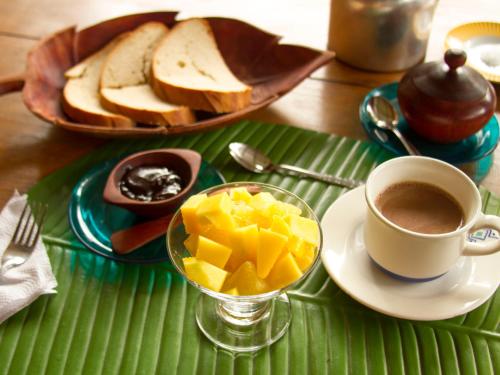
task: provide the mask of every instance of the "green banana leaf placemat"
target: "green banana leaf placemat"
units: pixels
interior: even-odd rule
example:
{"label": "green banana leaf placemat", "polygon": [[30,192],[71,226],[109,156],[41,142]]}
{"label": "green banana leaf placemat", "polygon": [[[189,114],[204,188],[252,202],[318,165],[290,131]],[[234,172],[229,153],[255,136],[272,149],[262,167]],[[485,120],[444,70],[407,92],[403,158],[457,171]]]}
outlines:
{"label": "green banana leaf placemat", "polygon": [[[500,295],[497,291],[489,301],[468,314],[444,321],[420,322],[395,319],[370,310],[351,299],[334,284],[320,264],[305,282],[290,293],[293,317],[289,332],[273,346],[252,354],[235,354],[216,348],[200,332],[195,324],[194,307],[198,292],[176,273],[168,262],[151,266],[127,265],[105,259],[86,250],[72,234],[67,221],[67,204],[71,190],[80,177],[94,165],[123,154],[159,147],[186,147],[199,151],[205,159],[222,171],[227,181],[248,180],[267,182],[288,189],[306,200],[320,217],[344,189],[318,182],[273,174],[259,175],[248,173],[231,160],[227,150],[228,143],[235,140],[248,143],[266,152],[275,160],[345,177],[365,179],[373,167],[390,156],[375,145],[346,138],[289,127],[245,121],[232,127],[213,132],[194,135],[144,140],[116,141],[44,179],[30,191],[31,198],[49,203],[50,216],[44,229],[44,240],[59,284],[57,295],[40,297],[37,301],[0,325],[0,374],[153,374],[354,374],[438,374],[442,373],[489,374],[500,373]],[[482,189],[485,212],[499,215],[500,200]]]}

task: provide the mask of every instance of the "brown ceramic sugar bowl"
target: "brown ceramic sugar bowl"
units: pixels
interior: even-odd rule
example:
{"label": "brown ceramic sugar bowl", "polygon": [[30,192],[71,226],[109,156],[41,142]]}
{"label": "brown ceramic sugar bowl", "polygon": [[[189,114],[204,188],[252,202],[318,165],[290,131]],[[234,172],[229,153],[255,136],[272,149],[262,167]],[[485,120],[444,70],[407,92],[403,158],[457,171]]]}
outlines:
{"label": "brown ceramic sugar bowl", "polygon": [[[187,149],[175,149],[162,149],[146,151],[133,154],[127,157],[118,163],[109,174],[103,193],[103,198],[105,202],[122,207],[142,216],[153,217],[157,217],[166,215],[172,212],[184,201],[196,182],[202,159],[200,154],[194,151]],[[140,166],[163,166],[173,170],[177,173],[183,182],[183,187],[181,191],[172,197],[166,199],[154,201],[142,201],[129,198],[122,194],[119,184],[126,173],[131,169]]]}
{"label": "brown ceramic sugar bowl", "polygon": [[402,79],[398,88],[398,99],[402,113],[411,128],[419,135],[428,140],[439,143],[450,143],[459,141],[472,135],[484,127],[494,113],[496,102],[496,95],[493,86],[477,72],[473,69],[464,65],[466,60],[466,53],[460,50],[451,49],[445,52],[444,62],[431,62],[420,65],[408,71]]}

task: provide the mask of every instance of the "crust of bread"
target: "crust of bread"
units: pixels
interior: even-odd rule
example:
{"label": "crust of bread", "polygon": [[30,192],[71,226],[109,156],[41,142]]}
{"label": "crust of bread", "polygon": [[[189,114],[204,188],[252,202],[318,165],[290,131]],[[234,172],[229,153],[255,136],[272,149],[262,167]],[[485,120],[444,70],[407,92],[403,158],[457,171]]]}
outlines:
{"label": "crust of bread", "polygon": [[120,115],[105,115],[89,112],[81,109],[76,106],[71,105],[66,99],[64,95],[62,97],[62,106],[63,110],[70,118],[80,122],[80,123],[100,126],[116,128],[130,128],[135,126],[134,121],[124,116]]}
{"label": "crust of bread", "polygon": [[[64,76],[68,79],[65,85],[62,97],[62,107],[64,112],[72,119],[81,123],[107,127],[128,128],[135,126],[135,122],[131,119],[119,114],[113,113],[103,108],[93,107],[96,109],[92,111],[81,97],[98,95],[98,78],[94,77],[90,78],[85,76],[88,69],[97,68],[91,64],[100,64],[104,54],[108,54],[112,47],[125,35],[121,35],[109,43],[102,49],[87,58],[67,71]],[[85,80],[89,80],[93,83],[89,85],[84,84]],[[95,85],[95,93],[87,90],[92,89]],[[99,103],[98,99],[94,101]]]}
{"label": "crust of bread", "polygon": [[[152,73],[150,84],[157,95],[168,102],[187,106],[194,109],[218,113],[234,112],[245,108],[250,105],[251,100],[252,88],[238,81],[236,77],[232,76],[242,85],[242,89],[234,91],[228,90],[219,90],[201,89],[186,87],[177,84],[173,84],[166,79],[163,78],[155,61],[162,58],[162,49],[167,48],[170,38],[175,37],[175,34],[180,28],[189,27],[189,22],[198,22],[202,24],[209,38],[211,38],[216,46],[216,41],[208,21],[201,19],[191,19],[178,23],[161,42],[156,49],[153,56]],[[219,50],[215,51],[219,55],[222,62],[227,67]]]}
{"label": "crust of bread", "polygon": [[252,89],[249,87],[243,91],[232,92],[226,91],[225,92],[204,90],[199,90],[181,87],[173,85],[152,77],[151,84],[155,93],[164,100],[174,103],[182,103],[187,106],[194,109],[218,113],[226,113],[238,111],[248,107],[251,101],[251,97]]}
{"label": "crust of bread", "polygon": [[149,85],[151,56],[151,49],[168,33],[168,29],[164,24],[157,22],[148,22],[138,27],[117,43],[105,59],[101,73],[100,85],[101,105],[108,110],[127,116],[140,123],[162,126],[174,126],[190,124],[196,121],[194,114],[188,107],[175,105],[167,103],[162,103],[160,98],[156,96]]}
{"label": "crust of bread", "polygon": [[113,112],[119,113],[123,115],[131,118],[139,122],[146,124],[165,126],[176,126],[189,124],[195,122],[196,119],[193,113],[188,107],[180,106],[177,110],[161,111],[150,110],[146,108],[138,108],[116,104],[116,101],[108,101],[107,98],[111,95],[107,95],[104,89],[101,96],[101,102],[105,108]]}

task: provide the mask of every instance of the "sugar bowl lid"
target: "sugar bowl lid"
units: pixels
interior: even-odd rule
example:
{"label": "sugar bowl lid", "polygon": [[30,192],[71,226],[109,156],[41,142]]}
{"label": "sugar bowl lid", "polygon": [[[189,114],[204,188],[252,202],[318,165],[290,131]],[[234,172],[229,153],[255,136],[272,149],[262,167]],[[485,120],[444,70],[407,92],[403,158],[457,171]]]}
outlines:
{"label": "sugar bowl lid", "polygon": [[[412,82],[416,89],[423,95],[434,99],[446,101],[461,102],[464,104],[475,102],[485,97],[487,93],[491,88],[489,82],[473,69],[464,65],[466,61],[467,56],[464,51],[457,49],[450,49],[445,52],[444,58],[444,62],[431,62],[420,65],[407,72],[406,82]],[[492,100],[491,105],[495,106]]]}

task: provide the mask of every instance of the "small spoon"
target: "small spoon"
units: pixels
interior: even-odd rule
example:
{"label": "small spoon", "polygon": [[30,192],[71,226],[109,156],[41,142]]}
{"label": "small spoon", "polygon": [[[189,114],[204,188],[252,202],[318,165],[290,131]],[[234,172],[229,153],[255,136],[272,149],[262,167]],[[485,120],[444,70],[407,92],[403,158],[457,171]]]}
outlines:
{"label": "small spoon", "polygon": [[169,224],[174,214],[171,214],[160,218],[144,222],[122,230],[115,232],[111,235],[112,250],[118,254],[127,254],[150,242],[166,233]]}
{"label": "small spoon", "polygon": [[391,131],[400,140],[404,147],[410,155],[421,155],[414,145],[403,136],[397,127],[399,119],[398,120],[398,115],[393,105],[385,98],[379,95],[375,95],[370,98],[367,105],[367,112],[376,126],[382,129]]}
{"label": "small spoon", "polygon": [[229,151],[234,160],[246,169],[253,172],[260,173],[267,173],[275,171],[284,174],[291,174],[311,178],[325,182],[349,188],[354,188],[363,184],[365,182],[318,173],[294,166],[285,164],[274,164],[269,157],[258,150],[248,145],[238,142],[234,142],[229,145]]}

